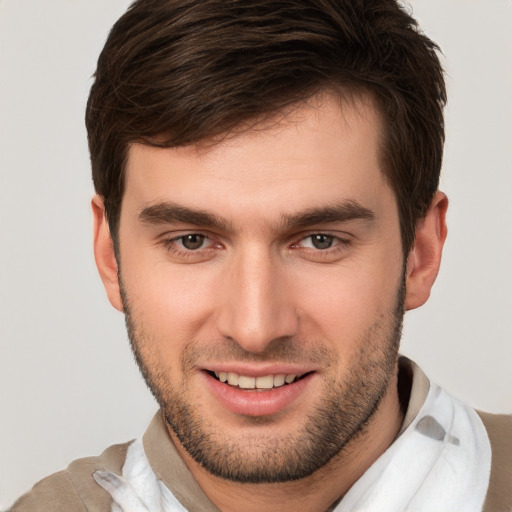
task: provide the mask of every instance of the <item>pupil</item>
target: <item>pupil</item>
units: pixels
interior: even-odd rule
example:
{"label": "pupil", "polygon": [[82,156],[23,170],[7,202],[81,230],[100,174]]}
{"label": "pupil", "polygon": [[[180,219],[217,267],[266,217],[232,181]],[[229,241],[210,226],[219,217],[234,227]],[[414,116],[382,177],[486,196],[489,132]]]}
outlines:
{"label": "pupil", "polygon": [[321,234],[317,234],[317,235],[312,236],[312,242],[315,248],[320,249],[326,249],[331,247],[332,246],[333,238],[330,236]]}
{"label": "pupil", "polygon": [[202,245],[204,241],[204,235],[194,234],[190,234],[192,235],[187,235],[183,237],[182,238],[182,242],[184,247],[190,250],[194,250],[200,248]]}

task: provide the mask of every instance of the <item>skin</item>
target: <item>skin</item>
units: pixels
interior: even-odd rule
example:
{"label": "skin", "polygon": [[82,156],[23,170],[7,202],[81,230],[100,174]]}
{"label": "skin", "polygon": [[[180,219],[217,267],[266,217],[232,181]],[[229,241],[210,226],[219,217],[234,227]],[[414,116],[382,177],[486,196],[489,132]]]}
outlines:
{"label": "skin", "polygon": [[[445,236],[446,197],[438,191],[428,213],[419,223],[413,249],[404,263],[395,197],[380,168],[378,151],[380,122],[370,100],[361,97],[341,107],[336,97],[326,94],[298,107],[276,123],[239,133],[216,144],[164,149],[134,143],[129,150],[125,192],[121,212],[117,262],[101,197],[93,198],[96,261],[112,305],[127,314],[133,347],[145,376],[174,427],[168,429],[181,455],[208,497],[224,512],[239,510],[288,510],[326,511],[392,443],[404,419],[397,392],[397,349],[402,311],[420,306],[427,300],[438,270]],[[319,423],[318,411],[327,410],[326,399],[339,397],[337,407],[342,411],[354,402],[355,414],[338,418],[347,428],[335,434],[343,441],[321,466],[299,480],[253,484],[224,479],[205,469],[177,438],[189,436],[182,421],[185,412],[175,404],[186,405],[195,422],[194,429],[201,428],[218,450],[230,452],[229,465],[242,461],[250,470],[269,464],[273,473],[293,463],[305,442],[306,427]],[[226,406],[208,384],[212,378],[204,370],[218,370],[228,363],[240,373],[270,374],[279,365],[311,373],[294,398],[271,414],[240,414]],[[210,215],[208,224],[199,216],[176,220],[176,207]],[[325,208],[342,205],[351,215],[328,216]],[[354,391],[356,382],[364,382],[365,400]],[[318,234],[330,247],[315,247],[313,236]],[[280,445],[287,462],[272,457]],[[188,240],[200,245],[192,250],[183,245]],[[322,215],[304,217],[313,210]]]}

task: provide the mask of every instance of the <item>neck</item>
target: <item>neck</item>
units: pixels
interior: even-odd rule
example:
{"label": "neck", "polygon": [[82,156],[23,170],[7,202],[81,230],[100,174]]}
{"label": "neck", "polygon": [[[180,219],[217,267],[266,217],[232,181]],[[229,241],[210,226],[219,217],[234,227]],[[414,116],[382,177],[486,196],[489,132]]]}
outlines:
{"label": "neck", "polygon": [[177,440],[173,432],[170,432],[178,451],[206,495],[223,512],[239,512],[241,502],[245,512],[259,512],[263,509],[267,512],[299,512],[303,511],[314,512],[327,512],[337,500],[341,498],[390,445],[397,436],[403,421],[403,414],[399,401],[397,389],[397,376],[391,382],[385,395],[382,400],[378,409],[362,433],[355,438],[336,456],[326,465],[309,477],[297,481],[269,484],[242,484],[218,478],[207,471],[192,459]]}

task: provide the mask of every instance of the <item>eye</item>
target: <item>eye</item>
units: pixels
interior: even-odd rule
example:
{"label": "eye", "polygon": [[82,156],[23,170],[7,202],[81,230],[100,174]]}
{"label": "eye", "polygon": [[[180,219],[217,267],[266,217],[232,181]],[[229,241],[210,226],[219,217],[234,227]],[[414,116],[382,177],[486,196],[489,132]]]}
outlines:
{"label": "eye", "polygon": [[301,244],[303,247],[312,248],[319,250],[325,250],[330,248],[337,243],[338,239],[334,236],[318,233],[309,236],[302,240]]}
{"label": "eye", "polygon": [[181,242],[181,245],[186,249],[193,251],[201,248],[203,245],[206,238],[205,235],[197,234],[188,234],[178,238],[177,241]]}
{"label": "eye", "polygon": [[291,249],[298,250],[300,255],[306,259],[314,262],[329,263],[335,262],[345,258],[349,255],[352,244],[350,235],[346,234],[342,237],[332,234],[318,233],[310,233],[303,237],[291,246]]}
{"label": "eye", "polygon": [[315,234],[310,237],[312,245],[317,249],[321,250],[331,248],[335,240],[333,236],[322,234]]}
{"label": "eye", "polygon": [[164,248],[169,258],[173,261],[179,263],[198,263],[211,260],[217,256],[224,246],[220,241],[205,234],[190,232],[169,238],[166,237],[159,240],[157,244]]}

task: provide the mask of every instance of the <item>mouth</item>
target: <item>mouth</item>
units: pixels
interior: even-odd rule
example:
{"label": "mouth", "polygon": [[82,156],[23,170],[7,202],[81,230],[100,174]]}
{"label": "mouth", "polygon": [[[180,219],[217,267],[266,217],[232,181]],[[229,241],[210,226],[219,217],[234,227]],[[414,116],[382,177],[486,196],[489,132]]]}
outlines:
{"label": "mouth", "polygon": [[[306,371],[289,367],[275,368],[273,373],[270,368],[266,369],[261,368],[257,370],[255,368],[245,371],[241,368],[237,371],[233,368],[205,368],[202,373],[205,378],[204,382],[212,395],[223,407],[239,416],[268,416],[296,408],[303,403],[309,389],[314,389],[314,384],[317,380],[316,370]],[[292,373],[295,369],[296,373]]]}
{"label": "mouth", "polygon": [[244,375],[233,372],[219,372],[207,371],[207,373],[218,381],[236,389],[260,391],[267,391],[275,388],[279,388],[290,385],[304,378],[313,372],[308,372],[301,374],[272,374],[255,377],[253,376]]}

